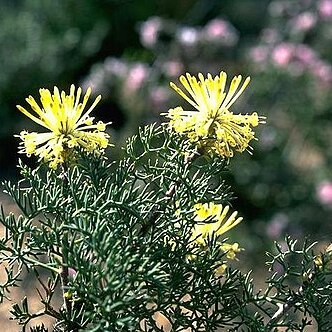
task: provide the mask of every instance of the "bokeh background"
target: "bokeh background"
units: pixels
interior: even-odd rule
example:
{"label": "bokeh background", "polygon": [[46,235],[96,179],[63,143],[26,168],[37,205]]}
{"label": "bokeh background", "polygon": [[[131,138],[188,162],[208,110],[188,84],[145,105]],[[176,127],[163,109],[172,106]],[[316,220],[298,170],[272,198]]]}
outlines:
{"label": "bokeh background", "polygon": [[[161,113],[184,102],[169,87],[169,81],[177,81],[178,76],[188,71],[193,75],[199,72],[217,74],[224,69],[230,76],[241,74],[252,78],[250,85],[233,107],[233,112],[246,113],[256,112],[267,117],[267,124],[257,129],[258,140],[253,143],[254,155],[245,153],[234,157],[225,178],[234,190],[234,206],[246,219],[234,236],[246,250],[249,259],[256,260],[258,254],[270,247],[274,240],[281,240],[287,233],[298,239],[307,237],[325,244],[332,240],[332,39],[332,0],[83,0],[48,1],[38,0],[0,0],[0,179],[16,179],[19,175],[16,168],[18,139],[12,136],[24,129],[37,129],[16,109],[15,104],[26,105],[25,98],[30,94],[37,99],[40,86],[51,89],[55,85],[67,91],[72,83],[85,89],[91,85],[94,95],[102,94],[102,100],[95,112],[96,117],[104,121],[112,121],[110,133],[115,144],[120,147],[128,136],[134,133],[139,125],[163,120]],[[109,151],[110,158],[118,158],[122,149],[116,148]],[[21,156],[28,163],[34,162]]]}

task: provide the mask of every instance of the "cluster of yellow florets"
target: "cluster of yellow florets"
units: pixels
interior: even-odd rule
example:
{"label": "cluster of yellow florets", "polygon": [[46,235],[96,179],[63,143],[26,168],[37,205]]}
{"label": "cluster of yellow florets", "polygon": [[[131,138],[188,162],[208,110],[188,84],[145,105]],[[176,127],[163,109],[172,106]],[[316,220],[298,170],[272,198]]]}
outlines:
{"label": "cluster of yellow florets", "polygon": [[[256,127],[259,123],[264,123],[264,117],[259,116],[255,113],[249,114],[234,114],[229,109],[242,93],[251,79],[246,77],[241,87],[242,75],[233,78],[227,92],[226,87],[227,76],[225,72],[213,78],[209,73],[206,78],[200,73],[197,78],[188,74],[179,79],[185,89],[186,93],[172,82],[171,87],[193,106],[194,110],[185,110],[181,107],[170,109],[167,114],[170,127],[179,133],[185,134],[190,141],[196,144],[199,149],[208,153],[216,153],[221,156],[232,157],[235,151],[242,152],[251,148],[249,144],[251,140],[255,139],[255,134],[252,128]],[[105,132],[106,124],[100,121],[93,125],[94,118],[89,115],[102,97],[98,96],[88,110],[83,112],[91,92],[90,87],[80,103],[81,87],[76,90],[72,84],[69,95],[55,87],[53,94],[47,89],[40,89],[41,108],[32,96],[26,99],[33,111],[28,111],[21,106],[17,106],[20,111],[34,121],[48,130],[48,132],[40,133],[22,131],[19,136],[22,141],[20,152],[29,155],[35,155],[49,163],[50,167],[55,168],[66,161],[70,156],[73,148],[80,147],[89,152],[104,149],[108,146],[109,135]]]}
{"label": "cluster of yellow florets", "polygon": [[89,115],[102,97],[98,96],[88,110],[83,112],[91,93],[91,88],[87,90],[82,102],[80,100],[82,91],[79,87],[76,92],[73,84],[70,89],[70,94],[66,95],[64,91],[60,92],[58,88],[54,87],[53,96],[48,89],[40,89],[40,94],[41,108],[31,95],[26,100],[31,107],[33,112],[27,110],[19,105],[17,107],[20,111],[35,122],[48,130],[47,132],[41,133],[22,131],[19,136],[22,140],[20,148],[20,152],[29,155],[36,155],[42,160],[48,163],[51,168],[55,168],[66,161],[72,156],[72,152],[75,147],[80,147],[88,152],[97,151],[101,151],[108,146],[109,135],[105,132],[106,124],[100,121],[93,125],[94,118]]}
{"label": "cluster of yellow florets", "polygon": [[[200,249],[204,251],[208,249],[208,239],[210,239],[214,236],[218,238],[239,224],[243,219],[242,217],[238,217],[238,212],[236,211],[230,213],[230,208],[228,205],[224,206],[221,204],[217,204],[213,202],[207,203],[198,203],[194,205],[193,221],[194,221],[193,227],[191,231],[191,236],[190,240],[192,245],[198,244]],[[226,258],[230,260],[236,259],[236,255],[242,250],[237,243],[231,243],[222,242],[217,239],[217,243],[219,243],[219,249],[224,253]],[[227,261],[223,260],[215,269],[215,275],[222,275],[225,271],[227,267]],[[197,259],[196,254],[191,254],[186,257],[190,261]],[[176,246],[174,241],[166,240],[173,246]],[[179,209],[175,212],[178,217],[181,213],[181,211]]]}
{"label": "cluster of yellow florets", "polygon": [[168,125],[178,133],[185,134],[191,142],[195,143],[200,150],[204,150],[208,153],[216,153],[221,156],[228,157],[232,157],[235,151],[242,152],[251,148],[249,144],[251,140],[255,139],[255,134],[252,128],[257,126],[260,123],[264,123],[264,117],[260,117],[257,113],[247,114],[234,114],[229,109],[242,93],[251,80],[247,77],[240,88],[242,77],[241,75],[232,78],[229,89],[226,93],[226,84],[227,76],[225,72],[221,72],[220,75],[213,78],[209,73],[206,78],[200,73],[197,78],[187,73],[179,79],[187,93],[171,82],[171,87],[193,106],[195,110],[185,110],[181,107],[177,107],[169,110],[167,116],[170,120]]}
{"label": "cluster of yellow florets", "polygon": [[216,204],[211,202],[209,203],[198,203],[194,205],[194,212],[195,216],[194,220],[196,223],[193,230],[192,236],[191,238],[200,244],[204,244],[204,240],[212,236],[213,232],[217,237],[225,233],[240,223],[244,219],[241,217],[237,217],[238,213],[237,211],[233,212],[230,216],[228,216],[229,208],[228,204],[225,207],[221,204]]}

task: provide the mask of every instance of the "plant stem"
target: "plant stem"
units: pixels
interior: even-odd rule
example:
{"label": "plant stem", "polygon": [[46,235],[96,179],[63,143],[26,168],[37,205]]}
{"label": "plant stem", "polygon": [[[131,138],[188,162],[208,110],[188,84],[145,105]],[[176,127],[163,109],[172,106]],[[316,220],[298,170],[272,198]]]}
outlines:
{"label": "plant stem", "polygon": [[[64,326],[64,331],[73,332],[79,331],[78,330],[75,323],[71,321],[72,311],[72,305],[70,297],[68,295],[68,285],[69,281],[68,274],[69,276],[68,269],[68,263],[67,259],[68,255],[68,232],[66,229],[63,234],[61,243],[62,263],[62,269],[60,274],[60,278],[62,289],[63,303],[63,307],[66,314],[66,320]],[[64,193],[68,196],[69,192],[68,166],[66,162],[63,165],[62,173]]]}

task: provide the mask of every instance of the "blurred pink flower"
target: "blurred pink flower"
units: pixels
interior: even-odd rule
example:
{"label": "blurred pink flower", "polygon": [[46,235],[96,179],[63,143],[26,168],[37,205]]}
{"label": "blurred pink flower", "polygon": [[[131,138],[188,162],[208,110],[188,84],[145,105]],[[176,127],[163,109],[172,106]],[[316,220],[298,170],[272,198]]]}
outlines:
{"label": "blurred pink flower", "polygon": [[316,189],[316,196],[320,203],[325,204],[327,205],[332,204],[332,182],[326,181],[324,181],[319,184]]}
{"label": "blurred pink flower", "polygon": [[174,60],[169,60],[171,61],[166,61],[162,66],[164,71],[167,76],[174,77],[180,76],[184,69],[183,70],[183,65],[180,61]]}
{"label": "blurred pink flower", "polygon": [[232,25],[228,22],[220,18],[216,18],[207,23],[203,29],[203,33],[206,40],[217,42],[230,46],[235,44],[238,40],[238,37],[236,32]]}
{"label": "blurred pink flower", "polygon": [[140,38],[142,45],[149,48],[152,47],[156,44],[158,38],[158,34],[160,30],[162,25],[162,21],[161,18],[157,17],[151,17],[141,25],[139,30],[140,34]]}
{"label": "blurred pink flower", "polygon": [[150,90],[150,98],[151,108],[156,110],[156,114],[160,114],[160,111],[166,108],[166,104],[169,97],[169,89],[163,86],[158,86],[160,87],[155,87]]}
{"label": "blurred pink flower", "polygon": [[269,51],[267,47],[263,46],[256,46],[251,49],[249,53],[249,56],[252,61],[256,63],[262,63],[266,61],[268,57],[269,53]]}
{"label": "blurred pink flower", "polygon": [[303,44],[299,44],[296,48],[296,58],[298,59],[306,65],[311,65],[315,62],[317,58],[317,54],[316,53],[313,49],[308,46]]}
{"label": "blurred pink flower", "polygon": [[74,269],[69,267],[68,270],[68,274],[69,278],[74,279],[76,277],[77,271]]}
{"label": "blurred pink flower", "polygon": [[279,239],[289,222],[289,219],[286,214],[282,213],[278,213],[273,217],[267,225],[266,229],[266,233],[268,237],[272,239]]}
{"label": "blurred pink flower", "polygon": [[149,75],[149,68],[145,65],[142,63],[137,63],[132,66],[129,70],[127,78],[126,77],[125,88],[130,92],[134,92],[138,90],[142,85]]}
{"label": "blurred pink flower", "polygon": [[292,28],[294,32],[305,32],[312,29],[316,24],[317,22],[317,18],[315,14],[309,11],[302,13],[294,18],[291,22],[291,28]]}
{"label": "blurred pink flower", "polygon": [[282,43],[278,45],[277,45],[272,52],[272,59],[277,66],[282,67],[286,67],[289,63],[294,53],[294,45],[289,43]]}
{"label": "blurred pink flower", "polygon": [[128,70],[128,66],[123,60],[116,58],[110,57],[105,60],[105,68],[108,75],[113,75],[117,77],[122,77],[126,76]]}
{"label": "blurred pink flower", "polygon": [[228,34],[228,26],[227,22],[221,19],[213,19],[215,20],[211,20],[205,27],[206,32],[212,37],[215,38],[221,38]]}
{"label": "blurred pink flower", "polygon": [[326,62],[320,60],[315,63],[312,70],[313,73],[316,77],[318,79],[323,83],[325,84],[329,84],[332,83],[332,68],[330,64]]}
{"label": "blurred pink flower", "polygon": [[323,18],[332,18],[332,0],[320,0],[318,6],[318,10],[320,14]]}

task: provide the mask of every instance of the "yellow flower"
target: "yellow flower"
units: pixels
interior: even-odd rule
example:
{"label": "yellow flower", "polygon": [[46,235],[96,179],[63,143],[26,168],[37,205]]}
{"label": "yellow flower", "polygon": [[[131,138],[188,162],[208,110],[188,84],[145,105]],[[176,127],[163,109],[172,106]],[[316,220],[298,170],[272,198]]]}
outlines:
{"label": "yellow flower", "polygon": [[41,126],[49,131],[44,133],[39,133],[23,131],[18,136],[22,141],[20,147],[20,153],[24,153],[28,155],[37,155],[39,159],[49,163],[50,168],[54,168],[73,157],[72,153],[74,148],[79,147],[88,152],[97,151],[101,151],[109,145],[108,141],[109,135],[104,132],[107,125],[100,121],[96,124],[93,123],[94,118],[89,115],[100,100],[102,96],[98,96],[88,110],[83,112],[92,90],[89,87],[81,103],[80,100],[82,89],[78,88],[75,94],[75,86],[71,84],[70,94],[66,95],[64,91],[60,92],[58,88],[54,87],[53,96],[48,89],[40,89],[40,99],[42,107],[40,107],[33,97],[26,98],[27,103],[31,106],[32,111],[28,111],[18,104],[17,107],[22,113]]}
{"label": "yellow flower", "polygon": [[220,75],[213,78],[209,73],[206,78],[199,72],[198,79],[188,73],[178,78],[184,87],[184,91],[172,82],[170,84],[173,89],[195,108],[195,110],[185,110],[181,107],[177,107],[168,111],[167,116],[170,120],[168,125],[177,132],[185,134],[191,142],[195,143],[199,149],[202,149],[209,153],[216,153],[222,156],[228,157],[232,157],[235,151],[241,152],[251,149],[249,145],[250,141],[255,139],[255,134],[251,127],[255,127],[260,123],[265,123],[265,117],[259,116],[255,113],[242,115],[243,114],[233,114],[229,109],[242,93],[251,79],[247,77],[240,88],[242,76],[236,76],[232,79],[228,91],[226,91],[226,84],[227,76],[225,72],[221,72]]}
{"label": "yellow flower", "polygon": [[215,273],[217,277],[218,277],[222,276],[225,272],[227,268],[227,264],[224,263],[222,264],[215,269]]}
{"label": "yellow flower", "polygon": [[324,268],[323,267],[323,259],[322,255],[317,255],[319,256],[315,256],[314,260],[314,264],[320,269]]}
{"label": "yellow flower", "polygon": [[229,259],[233,260],[236,259],[236,254],[241,251],[241,248],[240,248],[238,243],[229,244],[227,243],[222,243],[221,246],[222,252],[223,250],[226,254],[226,257]]}
{"label": "yellow flower", "polygon": [[223,234],[240,223],[244,219],[241,217],[237,217],[238,212],[236,211],[232,213],[228,218],[229,206],[224,207],[220,204],[216,204],[212,202],[209,203],[198,203],[194,205],[195,211],[195,221],[197,222],[194,226],[192,234],[191,239],[202,245],[205,243],[205,239],[215,233],[216,236],[219,236]]}

